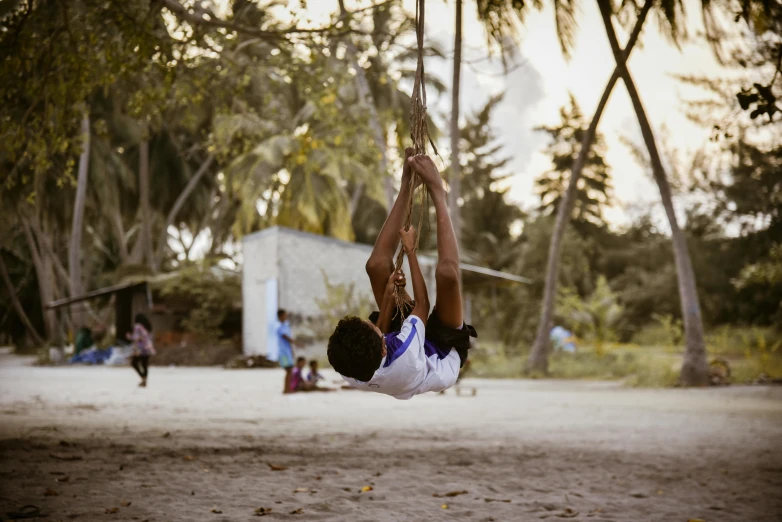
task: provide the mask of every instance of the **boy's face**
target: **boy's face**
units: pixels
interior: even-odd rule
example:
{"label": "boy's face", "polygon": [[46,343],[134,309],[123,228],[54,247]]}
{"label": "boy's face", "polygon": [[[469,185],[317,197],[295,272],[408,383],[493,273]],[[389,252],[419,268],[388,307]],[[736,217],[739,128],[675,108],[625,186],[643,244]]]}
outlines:
{"label": "boy's face", "polygon": [[282,322],[286,322],[287,320],[287,312],[279,315],[279,321]]}
{"label": "boy's face", "polygon": [[382,332],[381,331],[375,324],[368,320],[364,320],[364,322],[370,326],[377,334],[382,340],[382,356],[385,356],[387,353],[386,348],[385,339]]}
{"label": "boy's face", "polygon": [[318,363],[314,361],[312,363],[311,361],[310,367],[313,372],[317,372],[318,368]]}
{"label": "boy's face", "polygon": [[306,361],[297,361],[296,365],[299,369],[303,369],[305,367],[306,363]]}

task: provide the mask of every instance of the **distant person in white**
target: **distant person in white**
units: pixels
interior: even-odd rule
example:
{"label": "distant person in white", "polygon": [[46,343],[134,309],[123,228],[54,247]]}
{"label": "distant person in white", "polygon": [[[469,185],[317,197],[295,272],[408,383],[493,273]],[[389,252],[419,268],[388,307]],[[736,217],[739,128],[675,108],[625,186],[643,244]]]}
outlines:
{"label": "distant person in white", "polygon": [[[477,336],[474,329],[463,322],[462,302],[459,273],[459,251],[447,206],[446,194],[438,170],[431,159],[424,155],[412,156],[412,149],[407,149],[400,193],[379,235],[366,267],[379,310],[367,320],[356,317],[346,317],[341,320],[329,340],[328,351],[329,362],[351,386],[361,390],[378,392],[400,399],[409,399],[418,394],[447,389],[456,382],[460,370],[467,358],[471,337]],[[413,170],[430,191],[437,215],[437,234],[438,262],[436,273],[437,294],[434,310],[429,314],[430,304],[425,281],[415,252],[416,232],[414,228],[403,229]],[[394,298],[395,286],[404,287],[406,283],[404,274],[394,272],[394,258],[400,239],[408,257],[415,301],[407,295],[403,314],[399,314]]]}

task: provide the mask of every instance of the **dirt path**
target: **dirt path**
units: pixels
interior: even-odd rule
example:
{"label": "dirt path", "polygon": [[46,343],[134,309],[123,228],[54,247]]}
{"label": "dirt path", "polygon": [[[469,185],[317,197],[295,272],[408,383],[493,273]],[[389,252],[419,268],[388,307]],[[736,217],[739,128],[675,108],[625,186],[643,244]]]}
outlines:
{"label": "dirt path", "polygon": [[467,381],[465,385],[479,389],[476,397],[426,395],[404,403],[382,396],[353,391],[284,397],[278,394],[282,377],[279,371],[152,368],[149,389],[138,389],[132,370],[121,368],[32,368],[17,359],[0,356],[0,518],[25,504],[36,504],[54,521],[252,521],[257,508],[271,509],[268,520],[391,521],[478,520],[688,521],[782,521],[782,389],[765,387],[700,390],[632,390],[610,383],[539,381]]}

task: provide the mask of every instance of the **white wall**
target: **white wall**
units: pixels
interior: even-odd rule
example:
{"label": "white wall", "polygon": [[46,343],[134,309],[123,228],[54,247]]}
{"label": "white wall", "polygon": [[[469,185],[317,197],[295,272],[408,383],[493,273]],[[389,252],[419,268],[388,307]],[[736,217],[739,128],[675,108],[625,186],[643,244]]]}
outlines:
{"label": "white wall", "polygon": [[244,237],[242,243],[244,264],[242,272],[243,330],[243,350],[246,355],[259,354],[276,357],[276,347],[269,339],[273,337],[270,328],[276,316],[278,294],[277,285],[279,274],[277,261],[278,255],[278,234],[276,229],[271,229]]}

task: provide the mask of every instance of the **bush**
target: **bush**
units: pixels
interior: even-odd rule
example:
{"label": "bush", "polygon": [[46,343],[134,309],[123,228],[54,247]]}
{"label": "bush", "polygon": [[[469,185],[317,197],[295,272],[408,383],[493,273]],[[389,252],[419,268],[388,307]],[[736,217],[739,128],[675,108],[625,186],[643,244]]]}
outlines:
{"label": "bush", "polygon": [[187,315],[181,324],[183,329],[205,339],[216,339],[225,334],[220,328],[230,312],[241,305],[241,281],[237,274],[224,275],[205,266],[193,266],[182,269],[173,277],[161,283],[160,294],[170,308],[187,310]]}

